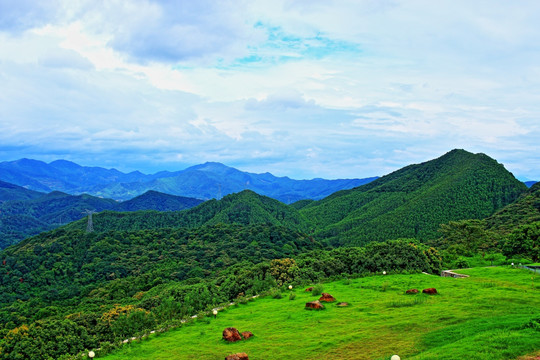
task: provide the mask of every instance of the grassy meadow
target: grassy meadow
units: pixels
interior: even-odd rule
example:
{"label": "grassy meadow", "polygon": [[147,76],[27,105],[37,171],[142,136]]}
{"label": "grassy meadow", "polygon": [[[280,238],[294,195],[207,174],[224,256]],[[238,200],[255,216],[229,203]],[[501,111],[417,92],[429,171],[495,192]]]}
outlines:
{"label": "grassy meadow", "polygon": [[[325,283],[323,289],[339,301],[349,302],[349,307],[338,307],[333,303],[326,305],[325,311],[304,310],[305,303],[318,298],[300,288],[292,289],[296,296],[291,300],[289,291],[284,291],[280,300],[269,296],[233,306],[219,312],[217,318],[207,317],[187,323],[176,329],[132,342],[111,354],[100,357],[108,360],[125,359],[179,359],[216,360],[237,352],[246,352],[251,360],[274,359],[388,359],[395,353],[403,359],[519,359],[535,358],[540,348],[540,275],[523,269],[495,267],[467,269],[460,272],[471,276],[463,279],[445,278],[422,274],[391,274]],[[222,330],[227,327],[235,327],[240,331],[252,331],[254,338],[230,344],[222,340]],[[406,295],[405,290],[415,288],[419,290],[435,286],[439,295]]]}

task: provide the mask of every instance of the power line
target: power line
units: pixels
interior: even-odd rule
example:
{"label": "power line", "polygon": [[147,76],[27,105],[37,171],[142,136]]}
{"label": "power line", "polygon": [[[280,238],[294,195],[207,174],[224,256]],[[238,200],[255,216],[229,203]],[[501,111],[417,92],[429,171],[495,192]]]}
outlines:
{"label": "power line", "polygon": [[87,228],[86,232],[89,233],[93,232],[94,230],[93,226],[93,222],[92,215],[97,212],[94,210],[86,210],[86,211],[82,213],[84,213],[88,215],[88,221]]}

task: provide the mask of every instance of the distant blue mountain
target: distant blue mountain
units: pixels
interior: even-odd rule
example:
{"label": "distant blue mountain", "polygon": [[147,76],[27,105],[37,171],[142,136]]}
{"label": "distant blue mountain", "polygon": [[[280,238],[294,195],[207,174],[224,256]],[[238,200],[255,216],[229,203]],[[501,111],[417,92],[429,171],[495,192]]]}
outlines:
{"label": "distant blue mountain", "polygon": [[0,163],[0,180],[19,185],[32,190],[48,192],[57,190],[72,194],[88,193],[95,196],[120,200],[128,200],[152,190],[168,194],[206,200],[220,197],[245,190],[251,190],[261,195],[268,196],[288,204],[305,199],[321,199],[337,191],[349,189],[368,183],[378,178],[327,180],[323,179],[301,180],[294,180],[287,177],[277,177],[269,173],[259,174],[243,172],[220,163],[210,162],[175,172],[162,171],[152,175],[146,175],[137,171],[126,174],[114,169],[106,169],[98,167],[86,167],[64,160],[54,161],[48,164],[38,160],[22,159],[20,160]]}
{"label": "distant blue mountain", "polygon": [[198,198],[206,200],[214,198],[219,198],[232,193],[236,193],[246,190],[251,190],[261,195],[268,196],[288,204],[304,199],[321,199],[337,191],[357,187],[373,181],[376,177],[364,179],[351,179],[329,180],[320,179],[304,180],[294,180],[287,177],[277,177],[269,173],[258,174],[243,172],[231,167],[226,166],[220,163],[208,162],[204,164],[194,166],[178,172],[173,176],[163,177],[144,183],[133,183],[113,184],[102,187],[98,186],[91,189],[91,193],[101,196],[122,199],[125,193],[137,194],[152,190],[175,195]]}
{"label": "distant blue mountain", "polygon": [[537,181],[527,181],[523,183],[529,188],[532,187],[536,182],[537,184]]}
{"label": "distant blue mountain", "polygon": [[72,194],[88,192],[86,190],[94,186],[115,183],[129,182],[150,181],[163,176],[169,176],[172,174],[164,172],[154,175],[146,175],[137,171],[129,173],[123,173],[115,169],[107,169],[99,167],[85,167],[69,161],[63,160],[54,161],[48,164],[41,161],[29,159],[22,159],[15,161],[0,162],[0,180],[27,188],[32,190],[46,192],[57,191],[61,191]]}

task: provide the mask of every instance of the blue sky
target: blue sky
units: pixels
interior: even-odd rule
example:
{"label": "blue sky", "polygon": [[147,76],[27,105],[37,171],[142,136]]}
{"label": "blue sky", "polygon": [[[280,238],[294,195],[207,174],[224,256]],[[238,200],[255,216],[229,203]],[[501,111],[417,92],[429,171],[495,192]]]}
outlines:
{"label": "blue sky", "polygon": [[49,162],[61,158],[89,166],[114,167],[122,171],[139,170],[149,173],[161,170],[177,170],[208,161],[217,161],[249,172],[266,172],[294,178],[359,178],[386,174],[409,164],[433,159],[455,148],[485,153],[499,161],[520,180],[540,180],[540,3],[536,1],[400,1],[370,0],[336,1],[321,0],[141,1],[0,0],[0,161],[27,157]]}

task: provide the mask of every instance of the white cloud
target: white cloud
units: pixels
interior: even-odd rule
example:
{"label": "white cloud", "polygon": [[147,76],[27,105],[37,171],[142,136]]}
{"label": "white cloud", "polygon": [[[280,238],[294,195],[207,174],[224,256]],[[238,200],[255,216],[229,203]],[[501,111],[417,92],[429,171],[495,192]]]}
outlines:
{"label": "white cloud", "polygon": [[536,17],[540,6],[534,1],[521,1],[519,6],[501,1],[294,1],[132,1],[110,0],[98,1],[12,2],[0,1],[0,156],[14,158],[39,154],[43,156],[76,156],[84,164],[85,154],[92,154],[90,161],[110,163],[117,154],[134,154],[126,166],[157,169],[162,165],[170,168],[211,160],[294,177],[359,177],[379,175],[414,161],[424,161],[457,147],[498,157],[524,176],[538,179],[538,138],[539,94],[540,30]]}

